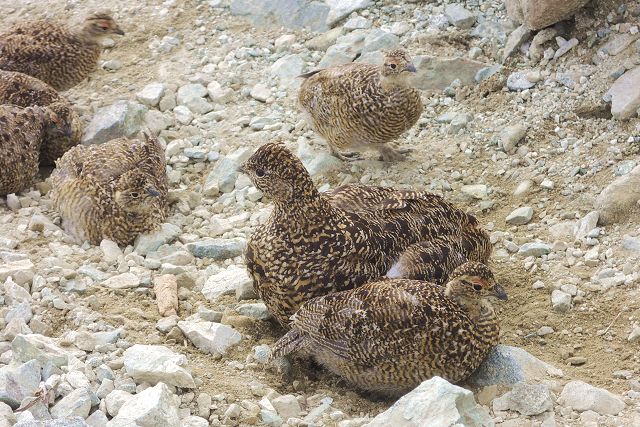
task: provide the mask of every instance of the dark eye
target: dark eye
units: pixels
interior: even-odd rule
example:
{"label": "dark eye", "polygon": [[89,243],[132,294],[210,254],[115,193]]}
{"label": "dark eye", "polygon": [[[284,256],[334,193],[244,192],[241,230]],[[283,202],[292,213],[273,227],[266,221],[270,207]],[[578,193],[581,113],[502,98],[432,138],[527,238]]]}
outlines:
{"label": "dark eye", "polygon": [[396,69],[397,65],[393,63],[389,65],[391,69]]}
{"label": "dark eye", "polygon": [[139,193],[137,192],[131,192],[130,195],[132,198],[137,198],[139,197]]}
{"label": "dark eye", "polygon": [[478,284],[474,284],[473,287],[473,289],[477,291],[481,291],[482,290],[482,286]]}
{"label": "dark eye", "polygon": [[257,177],[259,177],[260,178],[265,176],[265,171],[261,169],[256,169],[255,173]]}

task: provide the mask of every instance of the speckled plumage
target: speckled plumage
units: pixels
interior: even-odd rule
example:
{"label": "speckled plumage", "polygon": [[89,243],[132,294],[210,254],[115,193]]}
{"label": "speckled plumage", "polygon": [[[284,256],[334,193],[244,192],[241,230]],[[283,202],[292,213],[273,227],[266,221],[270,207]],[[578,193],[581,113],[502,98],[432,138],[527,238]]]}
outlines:
{"label": "speckled plumage", "polygon": [[69,137],[56,132],[49,132],[46,136],[41,147],[39,160],[41,165],[53,165],[56,160],[72,147],[78,144],[82,135],[83,127],[79,117],[67,99],[50,86],[36,78],[22,73],[0,70],[0,104],[10,104],[23,107],[36,106],[50,106],[60,119],[71,124],[72,133]]}
{"label": "speckled plumage", "polygon": [[247,243],[246,263],[253,280],[256,291],[279,322],[286,326],[290,318],[305,301],[315,297],[356,287],[384,276],[405,249],[412,244],[437,236],[458,234],[461,229],[478,227],[476,219],[453,206],[437,195],[426,193],[357,185],[342,187],[329,194],[319,194],[301,161],[282,145],[273,143],[261,146],[243,166],[255,186],[273,201],[274,209],[268,220],[254,231]]}
{"label": "speckled plumage", "polygon": [[389,145],[417,122],[423,110],[419,92],[408,85],[407,78],[415,69],[408,54],[400,48],[385,54],[385,62],[381,66],[358,63],[352,63],[315,71],[302,75],[304,79],[298,95],[299,104],[312,128],[327,141],[333,154],[345,160],[338,150],[350,149],[373,148],[379,150],[384,161],[402,159],[401,152]]}
{"label": "speckled plumage", "polygon": [[112,34],[124,34],[108,13],[98,12],[88,16],[82,28],[72,31],[61,25],[46,20],[25,22],[16,25],[0,35],[0,69],[21,72],[37,78],[50,85],[57,90],[66,90],[80,83],[95,69],[102,50],[100,43],[102,37]]}
{"label": "speckled plumage", "polygon": [[138,235],[154,230],[162,224],[167,215],[167,181],[164,151],[156,139],[145,135],[144,141],[121,138],[98,145],[80,145],[71,149],[58,161],[50,179],[52,187],[50,195],[54,207],[61,215],[65,230],[81,241],[88,240],[91,244],[98,245],[103,238],[111,239],[121,245],[131,244]]}
{"label": "speckled plumage", "polygon": [[0,105],[0,196],[21,191],[27,188],[33,184],[38,174],[39,155],[41,146],[45,135],[58,133],[62,134],[71,132],[69,124],[60,119],[52,110],[46,107],[30,107],[26,108],[10,105]]}
{"label": "speckled plumage", "polygon": [[403,279],[388,280],[367,284],[358,288],[316,298],[304,304],[292,318],[291,330],[272,347],[271,360],[294,352],[313,357],[330,371],[341,376],[361,389],[394,396],[409,391],[425,380],[437,375],[453,382],[461,382],[479,366],[499,340],[499,326],[492,305],[487,301],[487,297],[508,298],[503,288],[496,284],[492,274],[486,266],[476,263],[467,263],[456,269],[446,289],[433,283]]}

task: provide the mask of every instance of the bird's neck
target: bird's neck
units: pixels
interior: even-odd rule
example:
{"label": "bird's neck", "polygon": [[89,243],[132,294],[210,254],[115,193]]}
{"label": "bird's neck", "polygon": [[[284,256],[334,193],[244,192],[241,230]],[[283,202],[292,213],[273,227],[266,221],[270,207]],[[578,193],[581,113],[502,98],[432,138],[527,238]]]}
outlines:
{"label": "bird's neck", "polygon": [[303,226],[316,226],[326,221],[327,218],[332,218],[333,214],[333,208],[325,198],[314,188],[311,193],[289,198],[285,200],[274,201],[274,207],[273,218],[286,218],[287,223],[282,225],[288,228],[299,228]]}
{"label": "bird's neck", "polygon": [[96,35],[92,30],[90,25],[87,24],[83,26],[76,29],[74,33],[79,40],[86,44],[98,45],[100,40],[100,36]]}
{"label": "bird's neck", "polygon": [[386,76],[381,74],[380,81],[381,88],[385,91],[389,91],[401,89],[405,89],[409,87],[409,84],[406,76],[402,75]]}
{"label": "bird's neck", "polygon": [[475,324],[475,329],[479,336],[486,342],[493,344],[497,344],[499,340],[499,329],[498,320],[493,307],[492,304],[485,300],[477,301],[479,300],[469,301],[459,300],[458,303],[464,307],[473,323]]}

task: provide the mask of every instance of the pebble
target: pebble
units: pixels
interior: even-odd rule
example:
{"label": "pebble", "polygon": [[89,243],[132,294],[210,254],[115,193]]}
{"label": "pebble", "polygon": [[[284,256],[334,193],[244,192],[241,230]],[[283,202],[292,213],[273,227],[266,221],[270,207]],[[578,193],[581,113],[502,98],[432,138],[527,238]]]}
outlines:
{"label": "pebble", "polygon": [[174,352],[170,349],[166,347],[158,345],[144,345],[136,344],[128,348],[124,353],[124,367],[127,373],[138,383],[147,382],[151,384],[155,384],[160,382],[171,385],[184,388],[195,388],[195,383],[192,376],[184,367],[188,361],[185,356]]}
{"label": "pebble", "polygon": [[215,355],[225,354],[228,349],[241,341],[241,335],[234,329],[228,326],[219,323],[211,322],[201,322],[179,321],[178,326],[187,338],[199,349],[207,353]]}
{"label": "pebble", "polygon": [[558,403],[564,406],[569,406],[576,411],[581,412],[590,410],[602,415],[615,415],[621,412],[626,406],[622,399],[603,389],[592,386],[582,381],[571,381],[565,385],[558,399]]}
{"label": "pebble", "polygon": [[261,102],[266,102],[269,98],[271,96],[271,92],[270,88],[265,85],[260,83],[255,85],[250,92],[250,96],[254,99]]}
{"label": "pebble", "polygon": [[562,313],[568,312],[570,310],[571,306],[572,299],[571,295],[563,291],[559,290],[554,290],[551,295],[551,301],[554,312],[555,311]]}
{"label": "pebble", "polygon": [[509,214],[506,219],[506,223],[513,225],[523,225],[529,223],[531,220],[534,212],[532,207],[527,206],[521,207],[516,209]]}
{"label": "pebble", "polygon": [[526,257],[530,256],[539,257],[550,253],[551,249],[547,244],[538,242],[529,242],[531,243],[526,243],[520,246],[519,253],[521,256]]}
{"label": "pebble", "polygon": [[524,124],[517,124],[515,125],[509,126],[503,129],[500,135],[503,149],[508,153],[511,154],[515,153],[516,147],[526,136],[527,128]]}
{"label": "pebble", "polygon": [[512,91],[521,91],[533,88],[536,84],[527,80],[527,73],[523,72],[513,72],[508,76],[507,81],[507,87]]}

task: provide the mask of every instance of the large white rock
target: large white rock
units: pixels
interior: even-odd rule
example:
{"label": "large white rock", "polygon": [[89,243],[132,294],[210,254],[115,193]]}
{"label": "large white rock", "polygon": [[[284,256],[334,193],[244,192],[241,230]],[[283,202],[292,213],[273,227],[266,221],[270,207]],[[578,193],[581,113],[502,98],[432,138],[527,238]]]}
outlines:
{"label": "large white rock", "polygon": [[640,166],[636,166],[629,174],[617,178],[604,189],[596,199],[594,206],[599,213],[599,223],[603,225],[608,225],[626,221],[633,213],[638,211],[640,196]]}
{"label": "large white rock", "polygon": [[126,289],[133,288],[137,287],[140,283],[140,279],[133,273],[127,272],[109,278],[103,282],[102,281],[102,286],[112,289]]}
{"label": "large white rock", "polygon": [[391,408],[375,417],[366,427],[424,427],[428,426],[449,427],[457,426],[474,427],[483,427],[493,425],[493,421],[487,412],[475,402],[472,392],[452,384],[437,376],[424,382],[415,389],[398,400]]}
{"label": "large white rock", "polygon": [[350,15],[354,11],[366,8],[371,5],[371,0],[325,0],[325,2],[330,8],[330,10],[326,20],[328,26],[332,27],[344,18]]}
{"label": "large white rock", "polygon": [[0,265],[0,282],[4,282],[8,277],[12,277],[13,281],[19,285],[24,285],[31,282],[34,276],[34,264],[28,259],[23,259],[10,262]]}
{"label": "large white rock", "polygon": [[134,422],[138,427],[175,427],[180,425],[180,419],[178,415],[178,411],[179,399],[169,389],[167,385],[163,383],[159,383],[153,387],[149,388],[134,396],[121,407],[116,417],[112,422],[120,423],[115,425],[125,425],[124,421]]}
{"label": "large white rock", "polygon": [[151,384],[155,384],[161,382],[183,388],[195,388],[195,383],[190,373],[183,367],[188,362],[185,356],[174,352],[166,347],[158,345],[143,345],[137,344],[127,349],[124,353],[124,366],[127,373],[137,382],[147,382]]}
{"label": "large white rock", "polygon": [[200,350],[213,354],[224,354],[227,349],[237,344],[241,341],[241,334],[231,327],[218,323],[205,321],[203,322],[179,321],[178,326],[187,338]]}
{"label": "large white rock", "polygon": [[241,268],[232,264],[226,269],[209,277],[205,283],[201,292],[209,300],[214,300],[223,295],[235,294],[236,288],[252,283],[252,280],[245,268]]}
{"label": "large white rock", "polygon": [[640,107],[640,92],[637,87],[640,87],[640,65],[632,70],[628,71],[615,81],[607,93],[611,97],[612,101],[611,112],[614,118],[622,120],[629,119],[636,116],[637,112]]}
{"label": "large white rock", "polygon": [[579,412],[591,410],[601,415],[616,415],[625,409],[626,405],[619,397],[608,391],[591,385],[581,381],[572,381],[566,384],[558,400],[559,405],[568,406]]}
{"label": "large white rock", "polygon": [[137,103],[123,100],[119,101],[112,105],[99,109],[95,114],[93,118],[86,128],[82,140],[82,144],[98,144],[122,137],[130,137],[136,134],[139,130],[144,120],[144,116],[148,110],[147,107]]}
{"label": "large white rock", "polygon": [[557,22],[568,18],[576,12],[589,1],[587,0],[566,0],[562,1],[554,0],[506,0],[506,7],[510,18],[517,23],[522,23],[532,30],[537,30],[552,25]]}
{"label": "large white rock", "polygon": [[78,416],[84,418],[88,417],[91,407],[91,393],[85,388],[78,388],[61,399],[51,410],[51,415],[55,418],[60,418],[74,416]]}

